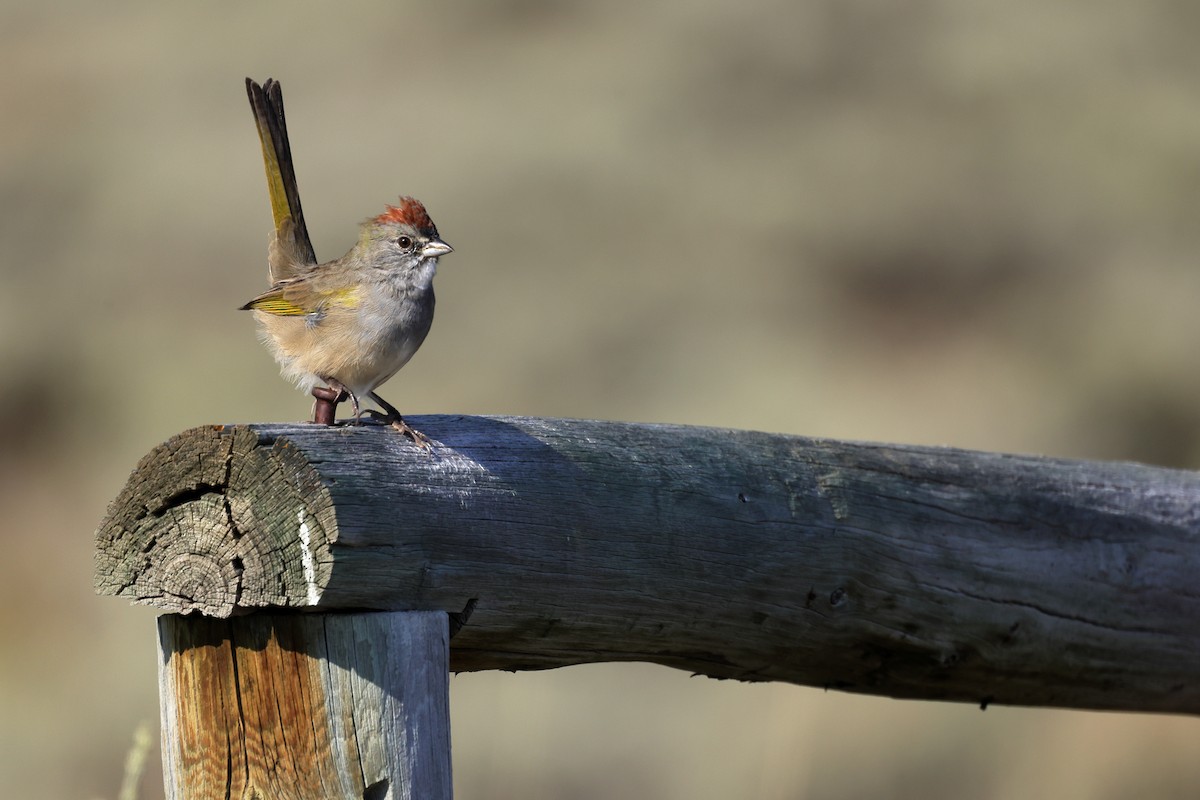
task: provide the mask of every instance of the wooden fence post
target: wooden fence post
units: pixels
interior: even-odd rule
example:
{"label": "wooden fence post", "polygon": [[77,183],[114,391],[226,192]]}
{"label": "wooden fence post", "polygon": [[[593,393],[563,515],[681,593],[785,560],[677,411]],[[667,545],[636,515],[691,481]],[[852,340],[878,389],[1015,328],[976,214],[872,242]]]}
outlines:
{"label": "wooden fence post", "polygon": [[330,614],[260,613],[224,619],[167,614],[159,618],[160,676],[164,776],[168,800],[199,800],[255,798],[274,800],[447,800],[452,797],[448,697],[448,619],[446,613],[425,611]]}

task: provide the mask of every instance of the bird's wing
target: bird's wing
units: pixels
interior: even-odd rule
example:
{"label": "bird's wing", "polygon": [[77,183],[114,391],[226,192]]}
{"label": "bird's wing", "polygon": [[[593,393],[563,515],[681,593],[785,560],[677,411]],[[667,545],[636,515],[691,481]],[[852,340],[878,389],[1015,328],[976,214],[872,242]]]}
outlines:
{"label": "bird's wing", "polygon": [[255,310],[278,316],[305,316],[311,314],[321,314],[326,308],[335,307],[353,309],[359,305],[359,289],[355,286],[336,288],[318,288],[312,280],[302,278],[283,281],[278,283],[242,306],[239,310]]}
{"label": "bird's wing", "polygon": [[309,314],[311,309],[306,309],[294,300],[287,297],[283,288],[277,286],[261,294],[242,306],[239,310],[256,310],[278,316],[303,316]]}

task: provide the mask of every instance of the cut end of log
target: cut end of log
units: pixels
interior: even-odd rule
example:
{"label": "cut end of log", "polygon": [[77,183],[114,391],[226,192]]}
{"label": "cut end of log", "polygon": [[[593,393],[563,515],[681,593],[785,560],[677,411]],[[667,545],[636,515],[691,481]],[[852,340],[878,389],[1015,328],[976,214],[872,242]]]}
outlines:
{"label": "cut end of log", "polygon": [[329,543],[336,538],[332,501],[318,473],[282,439],[243,426],[208,426],[185,431],[151,451],[139,462],[96,533],[95,589],[99,594],[119,596],[181,614],[196,611],[208,616],[227,617],[238,607],[274,606],[317,605],[330,570]]}

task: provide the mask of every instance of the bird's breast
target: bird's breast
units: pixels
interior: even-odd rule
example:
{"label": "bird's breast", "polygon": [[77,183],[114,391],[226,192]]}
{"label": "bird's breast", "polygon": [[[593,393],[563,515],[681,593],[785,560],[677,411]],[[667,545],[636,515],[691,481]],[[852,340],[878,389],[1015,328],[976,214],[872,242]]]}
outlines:
{"label": "bird's breast", "polygon": [[335,378],[358,393],[370,391],[404,366],[422,344],[432,325],[434,302],[433,291],[406,295],[382,289],[359,291],[355,302],[333,302],[321,304],[314,312],[302,317],[277,317],[258,315],[266,333],[270,335],[278,357],[296,371],[302,371],[326,378]]}

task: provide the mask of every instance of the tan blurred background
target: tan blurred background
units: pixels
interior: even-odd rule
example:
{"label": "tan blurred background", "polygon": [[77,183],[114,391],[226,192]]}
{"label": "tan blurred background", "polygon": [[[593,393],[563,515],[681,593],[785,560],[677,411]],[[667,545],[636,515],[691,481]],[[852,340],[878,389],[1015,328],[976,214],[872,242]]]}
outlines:
{"label": "tan blurred background", "polygon": [[[330,259],[353,243],[357,223],[403,192],[421,197],[456,252],[441,265],[438,318],[427,344],[384,394],[408,413],[498,413],[665,421],[841,437],[1196,466],[1200,461],[1200,312],[1200,5],[1183,2],[1016,2],[847,0],[582,4],[513,0],[427,4],[9,3],[0,6],[0,706],[0,796],[113,800],[136,724],[157,718],[153,613],[91,594],[92,531],[139,456],[175,432],[202,423],[301,419],[310,402],[282,381],[239,305],[264,287],[269,210],[243,76],[283,81],[301,190],[319,256]],[[1192,719],[899,702],[788,686],[721,683],[654,666],[628,665],[453,678],[454,761],[459,798],[1188,798],[1200,795],[1200,723]],[[156,750],[141,797],[161,797]]]}

